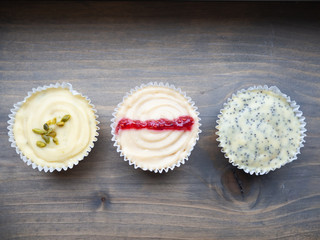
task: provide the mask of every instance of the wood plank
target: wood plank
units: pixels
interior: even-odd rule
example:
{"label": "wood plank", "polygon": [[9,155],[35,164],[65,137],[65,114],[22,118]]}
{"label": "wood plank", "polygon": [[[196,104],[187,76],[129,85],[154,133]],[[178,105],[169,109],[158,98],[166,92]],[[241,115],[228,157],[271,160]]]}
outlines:
{"label": "wood plank", "polygon": [[[281,239],[318,239],[320,235],[320,172],[319,155],[320,131],[319,127],[320,111],[320,27],[319,4],[293,3],[268,3],[156,2],[82,2],[4,2],[0,10],[0,150],[0,239]],[[188,162],[180,168],[166,174],[155,174],[134,169],[123,161],[112,145],[110,123],[113,110],[128,90],[134,87],[151,81],[168,82],[182,89],[194,100],[199,108],[203,132]],[[89,156],[71,171],[50,174],[36,171],[22,162],[9,143],[6,129],[9,111],[13,104],[23,99],[28,91],[35,87],[62,81],[70,82],[75,89],[90,97],[98,111],[101,129],[99,139]],[[216,143],[215,124],[219,111],[228,97],[237,90],[259,84],[276,85],[300,105],[307,122],[307,142],[298,160],[264,176],[251,176],[231,166],[220,151]]]}

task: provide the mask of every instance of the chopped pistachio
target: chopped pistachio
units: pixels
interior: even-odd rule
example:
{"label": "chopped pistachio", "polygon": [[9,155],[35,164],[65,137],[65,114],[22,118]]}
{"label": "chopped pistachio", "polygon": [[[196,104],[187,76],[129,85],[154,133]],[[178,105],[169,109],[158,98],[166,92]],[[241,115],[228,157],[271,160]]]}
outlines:
{"label": "chopped pistachio", "polygon": [[53,120],[49,120],[43,125],[43,129],[36,128],[32,129],[33,132],[40,135],[45,142],[39,141],[36,142],[36,145],[41,148],[45,147],[46,145],[50,143],[50,137],[52,137],[54,143],[57,145],[59,144],[58,140],[56,137],[57,133],[55,132],[54,128],[50,128],[49,125],[55,124],[60,127],[64,126],[66,121],[67,122],[70,118],[71,116],[68,114],[63,116],[60,122],[59,121],[58,123],[56,118],[51,119]]}
{"label": "chopped pistachio", "polygon": [[56,138],[56,133],[57,132],[53,131],[48,134],[49,136],[54,138],[55,136]]}
{"label": "chopped pistachio", "polygon": [[61,122],[67,122],[70,118],[71,117],[68,113],[66,116],[65,114],[61,120]]}
{"label": "chopped pistachio", "polygon": [[41,141],[37,141],[36,144],[38,147],[42,148],[46,146],[46,143]]}
{"label": "chopped pistachio", "polygon": [[55,136],[53,139],[53,141],[57,146],[59,144],[58,140]]}
{"label": "chopped pistachio", "polygon": [[48,135],[55,130],[53,128],[49,128],[49,129],[46,134],[47,135]]}
{"label": "chopped pistachio", "polygon": [[56,125],[60,127],[64,126],[65,122],[59,121],[61,122],[56,123]]}
{"label": "chopped pistachio", "polygon": [[50,141],[50,137],[46,135],[41,135],[42,139],[48,144]]}
{"label": "chopped pistachio", "polygon": [[56,124],[56,118],[51,119],[53,120],[49,120],[45,123],[48,125],[51,125]]}
{"label": "chopped pistachio", "polygon": [[37,134],[40,134],[41,135],[46,133],[46,131],[38,128],[35,128],[31,130],[33,131],[33,132]]}
{"label": "chopped pistachio", "polygon": [[49,130],[49,127],[47,123],[46,122],[43,126],[43,129],[47,131]]}

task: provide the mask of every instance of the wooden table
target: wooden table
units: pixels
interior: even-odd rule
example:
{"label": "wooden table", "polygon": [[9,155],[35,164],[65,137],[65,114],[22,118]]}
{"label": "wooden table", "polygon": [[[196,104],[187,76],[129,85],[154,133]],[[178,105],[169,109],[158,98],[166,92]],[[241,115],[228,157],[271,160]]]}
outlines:
{"label": "wooden table", "polygon": [[[319,4],[238,3],[144,2],[13,2],[1,3],[0,14],[0,120],[0,239],[320,239],[320,149],[320,29]],[[119,155],[111,142],[110,121],[113,110],[131,88],[151,81],[168,82],[185,91],[196,103],[201,114],[203,132],[188,162],[183,166],[165,174],[156,174],[133,169]],[[98,111],[101,129],[99,139],[90,155],[75,168],[66,172],[45,173],[34,170],[22,162],[9,143],[6,129],[9,111],[13,104],[23,99],[28,91],[35,87],[62,81],[70,82],[75,89],[90,97]],[[216,143],[215,124],[219,111],[228,97],[237,90],[260,84],[275,85],[300,104],[306,118],[308,133],[307,141],[298,160],[264,176],[251,176],[231,166],[220,151]]]}

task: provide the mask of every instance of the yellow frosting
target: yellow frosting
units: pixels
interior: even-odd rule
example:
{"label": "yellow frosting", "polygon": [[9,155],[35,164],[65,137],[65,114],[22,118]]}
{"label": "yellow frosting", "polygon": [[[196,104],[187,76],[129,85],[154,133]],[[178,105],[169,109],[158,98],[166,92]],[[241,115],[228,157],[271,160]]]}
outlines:
{"label": "yellow frosting", "polygon": [[117,143],[119,144],[124,155],[142,169],[147,169],[151,170],[167,168],[172,166],[176,163],[186,158],[193,147],[197,139],[199,128],[199,122],[196,112],[185,97],[179,93],[167,87],[153,86],[148,86],[134,93],[124,100],[116,115],[116,123],[123,118],[145,121],[148,120],[156,120],[161,118],[165,118],[171,120],[186,115],[191,116],[194,120],[194,124],[191,131],[184,131],[166,130],[160,131],[145,129],[137,130],[133,129],[125,130],[120,130],[116,138]]}
{"label": "yellow frosting", "polygon": [[[93,146],[93,141],[96,140],[97,124],[93,110],[86,99],[79,95],[73,95],[67,88],[51,88],[35,93],[29,97],[16,113],[13,131],[15,140],[18,147],[23,154],[33,162],[42,167],[47,166],[47,167],[60,168],[72,165],[87,155],[87,151]],[[57,146],[50,138],[50,142],[45,148],[39,148],[36,144],[37,141],[43,141],[40,135],[34,133],[31,129],[38,128],[42,128],[44,123],[54,118],[59,122],[65,114],[70,114],[71,117],[62,128],[55,125],[50,125],[56,131],[59,142]]]}
{"label": "yellow frosting", "polygon": [[280,167],[294,157],[298,150],[300,143],[300,123],[292,108],[284,97],[269,90],[251,90],[236,94],[223,110],[219,121],[218,130],[219,140],[228,157],[236,164],[252,171],[263,172]]}

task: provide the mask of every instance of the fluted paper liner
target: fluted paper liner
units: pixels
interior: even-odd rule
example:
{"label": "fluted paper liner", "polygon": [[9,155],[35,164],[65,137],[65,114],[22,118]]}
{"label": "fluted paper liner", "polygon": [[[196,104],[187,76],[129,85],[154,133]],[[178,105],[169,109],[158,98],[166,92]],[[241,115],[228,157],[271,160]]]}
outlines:
{"label": "fluted paper liner", "polygon": [[219,127],[220,119],[223,113],[224,112],[222,112],[224,108],[220,110],[220,114],[218,116],[217,124],[216,129],[219,130],[215,133],[218,135],[217,141],[219,142],[219,147],[222,147],[221,152],[225,154],[223,155],[230,160],[228,161],[234,166],[245,171],[246,173],[260,175],[266,174],[269,172],[279,168],[290,162],[291,162],[297,159],[297,155],[300,154],[300,150],[304,145],[303,143],[305,142],[304,137],[306,136],[305,132],[307,131],[305,127],[306,125],[305,118],[303,115],[302,111],[299,110],[300,105],[297,105],[295,101],[291,101],[290,97],[283,93],[275,86],[267,87],[269,86],[265,85],[263,86],[254,86],[249,88],[245,90],[246,89],[239,90],[236,94],[232,94],[232,97],[227,99],[227,103],[224,103],[224,107],[227,106],[232,99],[234,97],[241,93],[252,90],[268,90],[273,92],[285,98],[290,105],[296,117],[299,119],[300,123],[300,143],[298,148],[297,151],[292,158],[290,158],[280,166],[268,169],[263,169],[259,168],[255,169],[248,168],[247,166],[238,164],[234,162],[234,160],[230,158],[229,157],[222,146],[220,140],[220,136]]}
{"label": "fluted paper liner", "polygon": [[[97,111],[89,98],[73,89],[71,84],[63,82],[64,83],[49,84],[51,85],[34,88],[30,91],[28,93],[24,100],[13,105],[15,106],[11,110],[11,114],[9,114],[10,121],[6,122],[10,125],[6,128],[10,131],[8,132],[9,138],[9,142],[11,142],[11,147],[15,148],[17,154],[19,154],[21,159],[28,165],[31,165],[33,169],[37,169],[40,171],[48,172],[59,171],[63,170],[72,169],[74,165],[76,165],[88,155],[91,150],[94,146],[94,144],[97,140],[97,136],[99,135],[98,130],[100,129],[97,124],[101,123],[96,119],[98,118]],[[17,112],[22,105],[26,102],[28,98],[32,96],[34,93],[43,91],[50,88],[65,88],[69,90],[73,95],[79,95],[85,99],[92,108],[96,121],[96,125],[97,127],[95,137],[92,142],[88,147],[85,154],[74,163],[70,163],[60,168],[55,168],[51,166],[40,166],[33,162],[31,159],[27,158],[19,148],[16,143],[13,132],[13,128],[15,121],[15,117]]]}
{"label": "fluted paper liner", "polygon": [[[145,171],[149,171],[157,173],[168,172],[170,168],[172,171],[175,167],[179,167],[187,161],[196,143],[199,139],[199,134],[201,133],[200,126],[201,126],[200,121],[199,112],[196,110],[198,109],[195,105],[191,98],[186,95],[186,93],[181,91],[181,89],[167,83],[165,84],[161,82],[160,83],[154,82],[149,82],[151,83],[143,84],[138,87],[138,86],[133,89],[132,89],[123,97],[122,102],[119,103],[115,109],[113,113],[113,117],[111,120],[111,127],[112,141],[114,141],[114,145],[117,149],[117,152],[121,154],[119,155],[124,158],[124,161],[128,161],[129,165],[133,165],[135,169],[139,168]],[[199,130],[193,144],[185,158],[181,159],[177,162],[170,166],[163,168],[151,169],[147,168],[143,168],[141,167],[132,160],[125,156],[125,155],[121,149],[121,146],[117,143],[115,131],[117,122],[116,123],[117,119],[116,116],[119,109],[125,100],[134,93],[148,86],[150,86],[165,87],[173,90],[181,94],[187,101],[191,106],[195,112],[197,116],[199,125]]]}

